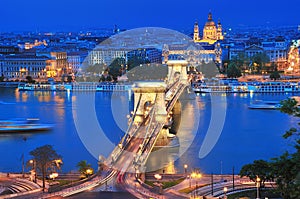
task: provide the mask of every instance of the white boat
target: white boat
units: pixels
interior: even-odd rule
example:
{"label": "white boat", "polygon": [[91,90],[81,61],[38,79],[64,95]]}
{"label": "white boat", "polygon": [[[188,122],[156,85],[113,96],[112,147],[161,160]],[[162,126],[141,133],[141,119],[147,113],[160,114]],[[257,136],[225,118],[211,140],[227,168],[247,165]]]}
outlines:
{"label": "white boat", "polygon": [[249,92],[260,93],[289,93],[300,92],[300,85],[299,87],[298,83],[282,82],[254,82],[249,85],[248,84],[248,88]]}
{"label": "white boat", "polygon": [[282,106],[281,105],[279,101],[255,101],[255,103],[250,104],[248,107],[248,108],[253,109],[278,109]]}
{"label": "white boat", "polygon": [[259,93],[293,93],[300,92],[300,84],[298,83],[284,82],[251,82],[247,83],[239,82],[226,84],[214,85],[210,85],[205,83],[199,82],[201,83],[193,83],[192,86],[194,92],[205,93]]}
{"label": "white boat", "polygon": [[49,130],[53,128],[53,125],[49,124],[45,124],[35,123],[40,119],[27,119],[25,120],[0,120],[0,133],[22,132],[35,131],[45,131]]}
{"label": "white boat", "polygon": [[18,90],[21,91],[71,91],[72,89],[72,84],[21,84],[18,86]]}

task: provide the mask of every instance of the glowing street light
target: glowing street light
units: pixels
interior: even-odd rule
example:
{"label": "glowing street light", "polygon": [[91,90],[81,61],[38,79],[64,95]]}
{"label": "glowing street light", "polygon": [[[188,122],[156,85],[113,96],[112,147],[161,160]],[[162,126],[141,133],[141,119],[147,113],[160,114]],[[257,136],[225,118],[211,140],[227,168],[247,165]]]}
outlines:
{"label": "glowing street light", "polygon": [[260,184],[261,179],[257,176],[256,181],[257,193],[257,197],[255,198],[260,199],[260,198],[259,194],[260,196],[259,192]]}
{"label": "glowing street light", "polygon": [[32,159],[28,161],[30,162],[28,163],[32,164],[32,174],[34,175],[33,180],[33,182],[37,183],[36,182],[37,177],[36,166],[36,161]]}
{"label": "glowing street light", "polygon": [[155,179],[159,182],[157,182],[159,187],[159,194],[162,194],[162,187],[160,182],[158,181],[162,179],[162,176],[160,174],[156,174],[154,175]]}
{"label": "glowing street light", "polygon": [[185,174],[187,174],[187,170],[188,166],[187,164],[184,164],[184,170]]}
{"label": "glowing street light", "polygon": [[224,190],[224,198],[226,199],[227,198],[226,194],[228,190],[227,187],[224,187],[223,192]]}
{"label": "glowing street light", "polygon": [[58,173],[53,173],[49,175],[49,178],[53,180],[58,177]]}
{"label": "glowing street light", "polygon": [[85,170],[87,171],[86,172],[87,176],[89,176],[93,174],[93,170],[89,168]]}

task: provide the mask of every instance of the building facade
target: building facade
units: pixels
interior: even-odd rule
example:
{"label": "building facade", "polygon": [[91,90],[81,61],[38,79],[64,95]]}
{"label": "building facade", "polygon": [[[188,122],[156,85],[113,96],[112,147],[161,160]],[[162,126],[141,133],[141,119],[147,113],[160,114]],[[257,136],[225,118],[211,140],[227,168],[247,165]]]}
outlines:
{"label": "building facade", "polygon": [[47,60],[48,58],[44,56],[28,55],[24,54],[22,55],[11,55],[3,56],[0,61],[1,65],[0,64],[1,68],[0,70],[1,72],[6,78],[11,79],[24,79],[28,76],[30,76],[35,79],[42,78],[46,78],[46,72]]}
{"label": "building facade", "polygon": [[67,53],[65,52],[37,52],[37,55],[40,56],[44,56],[48,57],[47,62],[47,69],[46,67],[47,73],[47,77],[60,77],[64,75],[67,75],[70,71],[68,66],[67,57]]}
{"label": "building facade", "polygon": [[86,52],[68,52],[67,55],[68,68],[70,72],[70,73],[75,74],[80,71],[82,64],[87,56],[89,54]]}
{"label": "building facade", "polygon": [[127,62],[131,57],[136,56],[143,59],[147,60],[151,63],[161,63],[161,51],[157,49],[152,47],[142,48],[138,48],[134,49],[134,48],[104,47],[100,47],[90,52],[88,56],[88,64],[90,65],[101,64],[110,65],[113,61],[114,59],[118,58],[122,58]]}
{"label": "building facade", "polygon": [[188,62],[188,66],[196,66],[200,65],[204,63],[206,64],[212,62],[218,64],[222,63],[221,62],[221,57],[222,51],[220,45],[217,43],[213,45],[204,44],[198,43],[193,43],[195,42],[186,44],[168,45],[164,45],[162,53],[163,53],[163,63],[167,63],[168,60],[180,59],[184,59]]}
{"label": "building facade", "polygon": [[199,29],[198,22],[195,22],[194,27],[194,36],[193,38],[194,42],[199,42],[213,44],[220,40],[223,40],[224,38],[222,31],[222,26],[220,20],[218,20],[217,26],[215,23],[212,18],[212,14],[211,11],[208,15],[208,19],[203,29],[203,37],[201,40],[199,33]]}

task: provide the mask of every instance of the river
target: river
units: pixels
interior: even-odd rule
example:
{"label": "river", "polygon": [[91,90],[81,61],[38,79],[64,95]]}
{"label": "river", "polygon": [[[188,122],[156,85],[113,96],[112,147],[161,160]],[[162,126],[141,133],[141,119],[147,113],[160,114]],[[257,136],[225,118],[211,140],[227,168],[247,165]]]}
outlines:
{"label": "river", "polygon": [[[0,88],[0,120],[18,118],[39,118],[41,123],[55,124],[51,131],[44,132],[0,134],[0,149],[2,155],[0,161],[0,172],[20,172],[22,168],[22,157],[24,153],[24,161],[31,159],[29,152],[37,147],[47,144],[53,145],[54,149],[63,157],[63,172],[76,170],[76,164],[82,160],[87,160],[93,167],[97,169],[97,151],[106,152],[114,145],[118,143],[127,126],[126,115],[130,114],[133,98],[127,93],[117,93],[99,92],[95,93],[81,92],[21,92],[17,90]],[[222,94],[218,95],[204,94],[197,94],[196,98],[190,102],[182,103],[182,113],[185,117],[181,119],[181,127],[178,133],[179,140],[181,145],[174,165],[175,170],[182,172],[184,163],[188,165],[188,171],[196,167],[205,173],[231,173],[234,166],[236,174],[244,164],[250,163],[256,159],[263,159],[267,160],[282,153],[286,150],[291,148],[291,142],[282,138],[283,133],[291,127],[297,125],[297,119],[282,113],[277,110],[256,110],[248,109],[248,105],[255,100],[282,100],[293,95],[289,94]],[[99,140],[98,135],[94,134],[98,127],[106,139]],[[205,146],[205,142],[214,142],[208,147],[203,147],[203,151],[199,154],[201,146]],[[207,132],[211,132],[213,136],[206,138]]]}

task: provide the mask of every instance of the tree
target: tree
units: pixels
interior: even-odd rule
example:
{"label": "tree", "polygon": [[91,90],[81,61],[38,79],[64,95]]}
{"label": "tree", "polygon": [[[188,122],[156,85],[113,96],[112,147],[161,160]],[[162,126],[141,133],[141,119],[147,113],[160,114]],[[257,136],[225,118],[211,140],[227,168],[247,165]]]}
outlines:
{"label": "tree", "polygon": [[250,178],[249,179],[255,182],[256,182],[257,177],[259,177],[261,181],[261,182],[264,186],[264,182],[273,179],[271,166],[269,165],[271,164],[264,160],[256,160],[251,164],[244,165],[240,171],[240,172],[241,177],[245,176]]}
{"label": "tree", "polygon": [[253,63],[253,64],[255,68],[254,70],[258,72],[256,73],[260,73],[262,69],[266,68],[265,67],[265,64],[269,62],[270,60],[267,54],[265,53],[258,53],[256,54],[250,58]]}
{"label": "tree", "polygon": [[45,145],[40,147],[39,147],[30,152],[30,154],[33,158],[34,162],[35,160],[36,166],[35,164],[37,171],[38,171],[42,174],[43,188],[43,192],[45,188],[45,179],[47,174],[56,170],[56,169],[60,169],[62,162],[62,157],[59,155],[57,153],[53,148],[51,145]]}
{"label": "tree", "polygon": [[236,78],[241,76],[241,71],[240,69],[235,62],[230,62],[227,69],[227,77],[232,78]]}
{"label": "tree", "polygon": [[28,83],[34,83],[35,82],[31,76],[26,76],[26,79]]}
{"label": "tree", "polygon": [[5,78],[3,74],[0,76],[0,82],[3,82]]}
{"label": "tree", "polygon": [[93,173],[93,169],[90,164],[88,164],[86,160],[81,160],[83,161],[78,162],[78,165],[77,163],[78,171],[82,174],[80,175],[85,175],[83,176],[87,177]]}
{"label": "tree", "polygon": [[110,74],[115,81],[119,75],[120,77],[122,74],[122,66],[126,65],[125,64],[125,59],[123,58],[118,58],[114,59],[112,63],[109,66],[109,76]]}
{"label": "tree", "polygon": [[277,70],[273,72],[270,74],[270,79],[276,80],[280,78],[280,75],[278,71]]}
{"label": "tree", "polygon": [[68,75],[67,78],[67,82],[70,83],[74,80],[73,79],[72,75]]}
{"label": "tree", "polygon": [[148,59],[137,56],[132,56],[132,57],[128,59],[127,63],[128,67],[127,69],[130,70],[137,66],[141,66],[139,65],[144,64],[150,63],[150,61]]}
{"label": "tree", "polygon": [[[287,139],[291,139],[294,143],[294,150],[290,150],[285,152],[279,157],[272,158],[270,162],[261,161],[261,160],[256,161],[252,164],[250,164],[243,166],[240,172],[240,176],[247,176],[253,180],[256,175],[262,179],[265,176],[269,176],[265,179],[274,179],[277,185],[276,189],[281,195],[283,199],[298,199],[300,195],[300,133],[298,128],[292,128],[283,135],[283,138]],[[280,111],[288,114],[295,117],[300,117],[300,110],[297,105],[298,104],[295,99],[289,98],[289,99],[282,101]],[[300,123],[297,124],[300,125]]]}
{"label": "tree", "polygon": [[[278,187],[278,191],[282,194],[283,199],[294,199],[299,198],[300,194],[300,133],[298,129],[293,127],[284,134],[282,138],[288,139],[292,139],[294,142],[294,146],[295,150],[293,153],[289,152],[285,152],[284,154],[277,158],[273,159],[274,174],[276,178],[276,182]],[[300,117],[300,110],[298,107],[298,102],[293,98],[289,98],[289,99],[282,101],[280,111],[286,113],[295,117]],[[300,123],[297,124],[300,125]]]}

